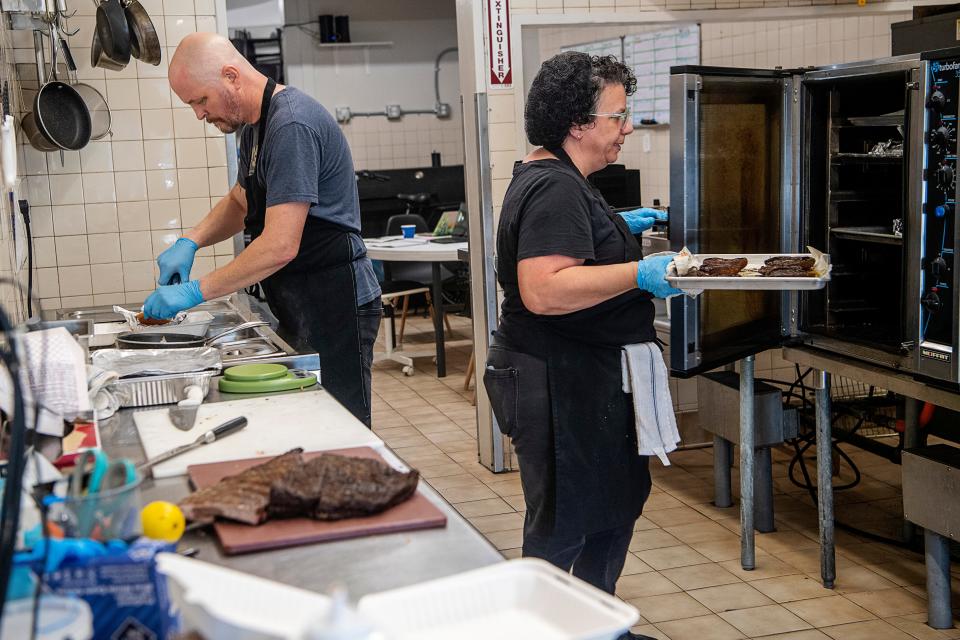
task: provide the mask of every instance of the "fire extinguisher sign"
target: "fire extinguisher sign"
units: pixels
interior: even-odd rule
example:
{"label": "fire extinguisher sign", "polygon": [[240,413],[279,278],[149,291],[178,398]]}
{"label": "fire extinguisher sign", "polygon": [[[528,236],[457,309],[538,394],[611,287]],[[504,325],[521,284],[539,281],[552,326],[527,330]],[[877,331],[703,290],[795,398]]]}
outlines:
{"label": "fire extinguisher sign", "polygon": [[487,0],[490,68],[490,79],[491,85],[497,87],[508,88],[512,86],[511,52],[510,45],[510,33],[509,0]]}

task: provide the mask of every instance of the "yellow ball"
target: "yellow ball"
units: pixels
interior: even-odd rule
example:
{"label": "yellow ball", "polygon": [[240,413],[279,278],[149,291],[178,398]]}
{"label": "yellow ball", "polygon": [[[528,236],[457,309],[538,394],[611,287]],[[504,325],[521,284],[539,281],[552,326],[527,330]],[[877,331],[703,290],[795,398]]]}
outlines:
{"label": "yellow ball", "polygon": [[144,507],[141,512],[141,522],[144,536],[152,539],[170,542],[176,542],[182,537],[185,527],[185,519],[183,513],[177,505],[164,501],[154,501]]}

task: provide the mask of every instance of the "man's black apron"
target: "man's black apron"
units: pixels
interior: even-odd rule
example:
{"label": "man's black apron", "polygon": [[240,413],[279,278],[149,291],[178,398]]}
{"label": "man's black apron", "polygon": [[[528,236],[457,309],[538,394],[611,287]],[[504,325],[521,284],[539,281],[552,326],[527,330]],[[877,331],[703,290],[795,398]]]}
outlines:
{"label": "man's black apron", "polygon": [[[484,381],[501,429],[511,437],[520,460],[521,478],[528,503],[540,503],[530,518],[533,531],[563,539],[604,531],[633,522],[640,514],[651,487],[647,457],[639,456],[632,398],[622,391],[620,350],[626,335],[637,341],[655,341],[652,304],[648,315],[623,312],[625,298],[619,296],[577,314],[568,324],[548,317],[541,328],[521,336],[521,343],[508,343],[497,333],[489,351]],[[587,184],[595,199],[594,205],[611,219],[623,243],[623,263],[642,259],[641,247],[620,216],[612,213],[603,198]],[[584,179],[562,148],[552,151],[569,170]],[[628,295],[650,297],[640,291]]]}
{"label": "man's black apron", "polygon": [[[369,400],[365,395],[357,314],[357,304],[354,272],[351,263],[365,255],[354,256],[351,240],[355,233],[337,224],[307,215],[298,253],[295,259],[261,282],[270,308],[280,322],[279,332],[283,338],[307,343],[318,352],[321,365],[321,381],[324,388],[357,417],[369,416]],[[259,151],[266,143],[265,137],[271,100],[277,83],[270,78],[264,90],[256,140],[252,148],[247,173],[245,229],[254,241],[264,231],[266,208],[266,189],[257,176],[257,162]]]}

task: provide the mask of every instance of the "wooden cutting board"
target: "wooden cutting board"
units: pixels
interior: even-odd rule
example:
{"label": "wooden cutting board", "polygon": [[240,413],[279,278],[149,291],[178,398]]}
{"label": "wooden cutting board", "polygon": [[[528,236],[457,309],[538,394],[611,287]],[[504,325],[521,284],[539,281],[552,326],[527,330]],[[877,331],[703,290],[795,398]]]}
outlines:
{"label": "wooden cutting board", "polygon": [[[273,520],[255,526],[219,520],[213,525],[224,552],[229,555],[388,533],[446,526],[446,516],[418,490],[410,499],[382,513],[362,518],[352,518],[336,521],[320,521],[304,518]],[[192,484],[197,490],[211,486],[227,476],[233,475],[271,458],[266,457],[189,466],[187,471]],[[318,452],[307,452],[303,456],[308,459],[327,453],[384,460],[377,452],[367,446]]]}

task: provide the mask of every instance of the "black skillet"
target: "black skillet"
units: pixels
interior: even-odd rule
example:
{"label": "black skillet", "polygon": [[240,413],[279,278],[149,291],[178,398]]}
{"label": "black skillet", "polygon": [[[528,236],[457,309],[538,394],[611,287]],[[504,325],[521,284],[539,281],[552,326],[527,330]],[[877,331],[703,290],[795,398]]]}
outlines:
{"label": "black skillet", "polygon": [[163,349],[196,348],[205,346],[205,338],[188,334],[172,333],[129,332],[118,334],[116,341],[116,346],[121,349]]}
{"label": "black skillet", "polygon": [[131,52],[130,33],[125,11],[119,0],[107,0],[97,5],[96,24],[96,33],[99,44],[104,54],[117,64],[124,65],[130,62]]}
{"label": "black skillet", "polygon": [[41,85],[34,99],[33,118],[38,129],[48,141],[60,149],[75,150],[83,148],[90,140],[92,126],[89,109],[80,94],[70,85],[57,79],[57,37],[55,30],[51,27],[51,49],[53,56],[51,68],[51,79],[45,83],[40,76]]}
{"label": "black skillet", "polygon": [[116,346],[122,349],[161,349],[196,348],[210,345],[220,338],[242,330],[268,325],[270,323],[263,321],[249,321],[233,327],[209,337],[199,337],[194,335],[178,333],[148,332],[127,332],[117,335]]}

